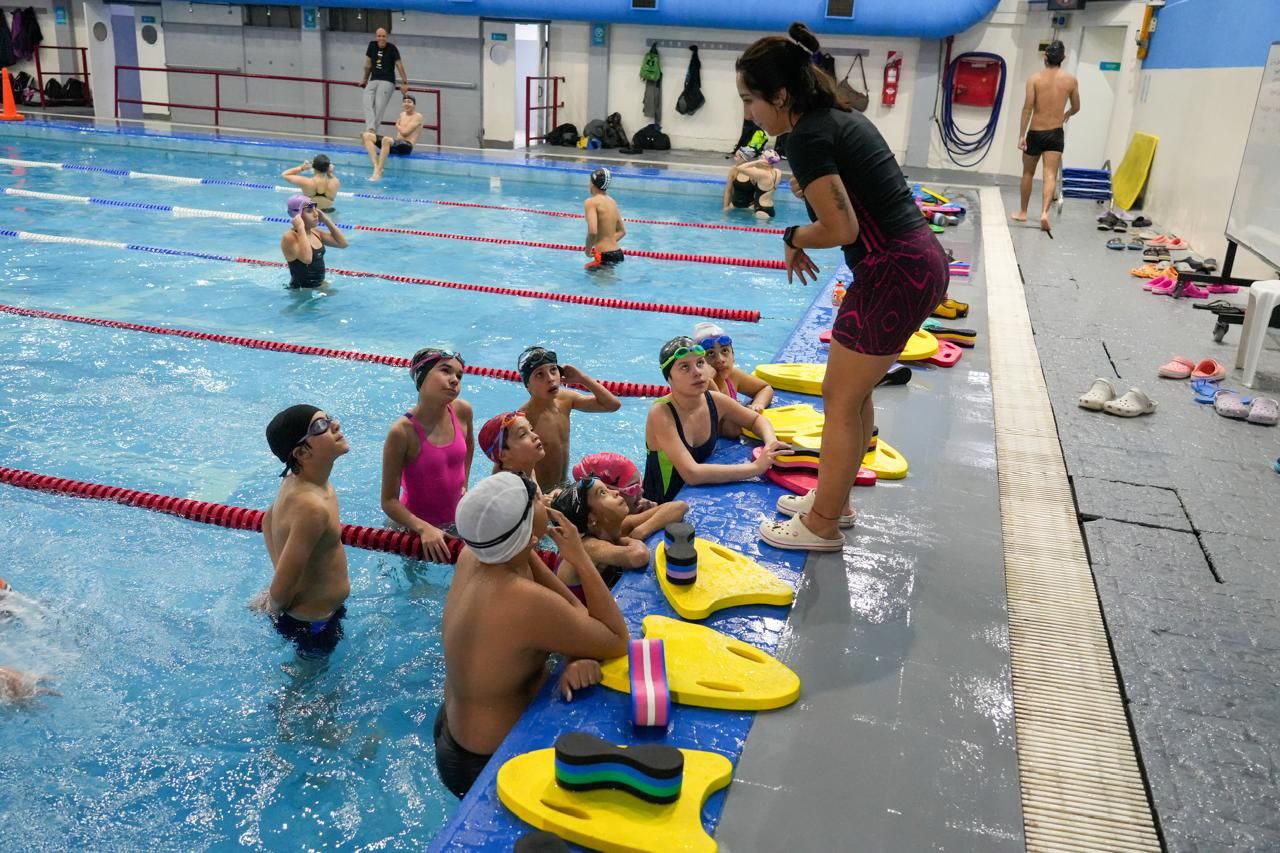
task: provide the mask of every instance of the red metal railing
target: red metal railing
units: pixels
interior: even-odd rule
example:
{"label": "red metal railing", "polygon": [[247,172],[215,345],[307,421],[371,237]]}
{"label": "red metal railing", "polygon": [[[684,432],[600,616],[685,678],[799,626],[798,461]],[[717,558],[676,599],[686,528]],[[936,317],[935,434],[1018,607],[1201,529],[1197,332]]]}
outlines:
{"label": "red metal railing", "polygon": [[[121,104],[129,104],[210,111],[214,114],[213,127],[220,127],[221,113],[242,114],[323,121],[323,134],[328,136],[331,122],[363,123],[364,119],[332,115],[330,92],[333,86],[361,88],[360,84],[354,82],[295,76],[254,74],[206,69],[169,68],[116,65],[115,70],[115,117],[119,118]],[[323,92],[323,114],[319,115],[255,109],[223,105],[221,99],[221,78],[274,80],[321,85]],[[214,77],[213,105],[153,101],[121,97],[119,91],[120,71],[157,72],[169,74],[189,74]],[[435,105],[435,124],[423,124],[423,130],[435,132],[438,146],[443,144],[441,121],[441,89],[409,86],[409,92],[434,95]],[[383,120],[381,124],[394,126],[394,122]]]}
{"label": "red metal railing", "polygon": [[79,53],[81,71],[68,74],[69,77],[79,77],[83,79],[85,84],[85,105],[92,105],[92,94],[89,82],[89,75],[87,60],[87,48],[64,46],[51,46],[39,45],[35,54],[36,76],[40,103],[42,107],[46,106],[45,100],[43,72],[41,60],[41,52],[47,50],[67,50],[74,51]]}
{"label": "red metal railing", "polygon": [[[532,122],[534,113],[549,110],[551,114],[550,128],[554,129],[558,124],[558,109],[565,105],[560,101],[558,93],[558,83],[565,81],[565,77],[535,76],[526,76],[525,120],[526,134],[526,148],[533,142],[547,139],[547,134],[532,136]],[[532,86],[535,81],[541,84],[551,82],[552,94],[550,104],[534,106],[532,100]]]}

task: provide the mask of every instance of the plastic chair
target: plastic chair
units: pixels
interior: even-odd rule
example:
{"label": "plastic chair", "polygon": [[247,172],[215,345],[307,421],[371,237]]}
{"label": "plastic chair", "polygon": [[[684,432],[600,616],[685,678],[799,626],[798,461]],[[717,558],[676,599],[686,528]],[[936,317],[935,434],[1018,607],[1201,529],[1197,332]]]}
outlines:
{"label": "plastic chair", "polygon": [[1280,303],[1280,280],[1257,281],[1248,288],[1249,296],[1236,358],[1236,368],[1243,368],[1243,385],[1253,387],[1258,360],[1265,342],[1269,323],[1273,312]]}

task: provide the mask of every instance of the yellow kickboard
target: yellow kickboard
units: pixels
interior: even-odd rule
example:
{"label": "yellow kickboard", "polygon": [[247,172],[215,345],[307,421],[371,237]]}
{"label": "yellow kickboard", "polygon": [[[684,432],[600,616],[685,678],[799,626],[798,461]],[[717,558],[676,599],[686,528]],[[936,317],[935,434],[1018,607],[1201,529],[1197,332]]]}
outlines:
{"label": "yellow kickboard", "polygon": [[[824,416],[810,404],[794,404],[785,406],[766,408],[762,413],[773,426],[778,439],[790,443],[790,436],[807,433],[821,433]],[[757,440],[762,440],[748,429],[743,429],[744,434]]]}
{"label": "yellow kickboard", "polygon": [[[657,615],[648,615],[642,622],[645,639],[663,639],[669,691],[674,702],[687,705],[728,710],[767,710],[787,706],[799,697],[800,683],[798,676],[774,657],[753,646],[706,627]],[[602,685],[626,694],[630,691],[628,656],[624,655],[602,663]]]}
{"label": "yellow kickboard", "polygon": [[[756,366],[752,373],[776,389],[817,396],[821,396],[826,367],[826,363],[764,363]],[[909,361],[922,360],[936,355],[940,347],[938,340],[931,332],[919,330],[912,335],[898,361]]]}
{"label": "yellow kickboard", "polygon": [[887,480],[903,479],[907,476],[909,469],[907,460],[894,448],[882,439],[877,442],[875,450],[866,454],[861,465],[875,472],[878,479]]}
{"label": "yellow kickboard", "polygon": [[696,582],[688,585],[673,584],[666,577],[665,542],[660,542],[655,553],[657,580],[670,605],[684,619],[701,620],[718,610],[736,606],[752,604],[789,605],[794,601],[794,590],[774,574],[738,552],[701,538],[695,538],[695,544],[698,560]]}
{"label": "yellow kickboard", "polygon": [[655,851],[686,851],[690,853],[710,853],[719,847],[701,824],[701,808],[710,795],[731,783],[732,763],[721,755],[700,750],[681,749],[685,761],[680,799],[670,804],[653,804],[618,790],[569,791],[559,787],[555,780],[555,749],[551,748],[525,753],[507,760],[497,773],[497,792],[503,804],[525,822],[587,848],[612,853],[651,853]]}
{"label": "yellow kickboard", "polygon": [[1135,132],[1120,164],[1112,178],[1112,192],[1115,206],[1125,210],[1131,209],[1145,185],[1160,137],[1140,132]]}
{"label": "yellow kickboard", "polygon": [[[789,406],[765,409],[763,413],[773,426],[778,439],[801,449],[821,450],[821,438],[824,415],[809,404],[797,404]],[[883,439],[879,439],[875,451],[865,454],[861,465],[875,472],[879,479],[889,480],[902,479],[907,476],[909,468],[906,458]],[[745,429],[744,435],[759,440],[758,436]]]}

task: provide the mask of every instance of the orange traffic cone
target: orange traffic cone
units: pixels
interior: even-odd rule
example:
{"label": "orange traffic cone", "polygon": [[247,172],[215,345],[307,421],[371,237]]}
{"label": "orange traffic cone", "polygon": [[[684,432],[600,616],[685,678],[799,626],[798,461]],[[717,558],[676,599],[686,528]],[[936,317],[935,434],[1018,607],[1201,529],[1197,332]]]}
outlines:
{"label": "orange traffic cone", "polygon": [[7,68],[0,70],[0,74],[3,78],[3,108],[0,112],[0,121],[22,121],[26,117],[16,111],[16,106],[9,73]]}

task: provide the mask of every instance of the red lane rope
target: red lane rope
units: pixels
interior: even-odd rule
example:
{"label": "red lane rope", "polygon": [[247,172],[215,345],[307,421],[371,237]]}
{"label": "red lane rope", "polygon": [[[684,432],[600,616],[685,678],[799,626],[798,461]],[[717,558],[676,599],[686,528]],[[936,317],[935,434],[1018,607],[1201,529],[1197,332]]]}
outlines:
{"label": "red lane rope", "polygon": [[[655,303],[571,294],[562,294],[522,289],[453,282],[442,280],[327,267],[328,272],[353,277],[372,277],[402,283],[417,284],[493,294],[542,299],[617,309],[679,314],[748,322],[758,322],[760,318],[759,310],[717,308],[663,303]],[[276,267],[286,267],[285,262],[239,257],[230,259],[237,263]]]}
{"label": "red lane rope", "polygon": [[[150,326],[115,320],[51,312],[0,303],[0,313],[43,319],[73,322],[102,327],[178,337],[272,351],[382,364],[394,367],[408,368],[411,360],[402,357],[297,344],[167,327]],[[616,395],[626,397],[660,397],[668,394],[669,388],[663,385],[607,380],[600,380],[600,384]],[[468,374],[514,382],[523,381],[517,371],[468,364],[464,370]]]}
{"label": "red lane rope", "polygon": [[[353,230],[360,231],[399,234],[505,245],[514,245],[557,250],[581,252],[583,246],[570,244],[523,240],[412,229],[354,224],[349,227]],[[628,256],[671,261],[681,261],[780,270],[787,268],[782,260],[751,259],[733,257],[628,249],[623,252]]]}
{"label": "red lane rope", "polygon": [[[633,223],[734,231],[779,235],[783,233],[785,229],[767,227],[734,225],[710,223],[682,222],[657,219],[643,219],[626,217],[625,221]],[[491,204],[452,201],[432,200],[434,204],[457,207],[516,211],[554,217],[584,219],[584,214]],[[364,195],[360,197],[376,197],[371,195]]]}
{"label": "red lane rope", "polygon": [[[74,497],[107,501],[174,515],[191,521],[234,529],[261,531],[264,511],[255,509],[163,495],[125,488],[63,478],[0,466],[0,483],[31,490],[51,492]],[[345,545],[424,559],[420,537],[406,531],[349,524],[342,524],[341,541]],[[455,563],[465,544],[458,538],[446,538],[451,563]],[[555,552],[538,549],[537,553],[553,568],[559,559]]]}

